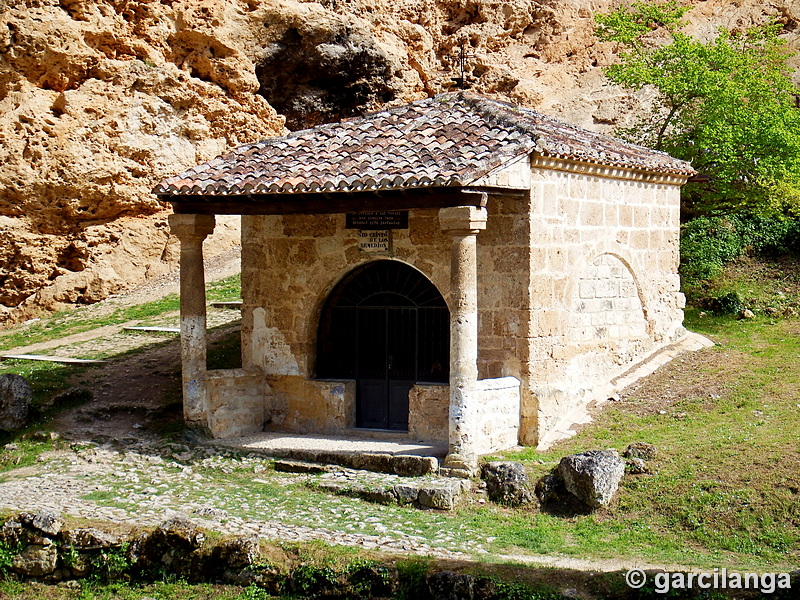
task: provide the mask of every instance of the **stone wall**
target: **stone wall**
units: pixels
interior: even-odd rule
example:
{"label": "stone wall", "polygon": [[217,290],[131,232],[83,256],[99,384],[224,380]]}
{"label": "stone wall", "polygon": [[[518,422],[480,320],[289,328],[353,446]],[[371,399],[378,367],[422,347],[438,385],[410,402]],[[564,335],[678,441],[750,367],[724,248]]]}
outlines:
{"label": "stone wall", "polygon": [[485,454],[510,448],[517,445],[519,436],[520,396],[520,383],[518,379],[513,377],[504,377],[495,379],[478,380],[478,400],[476,404],[478,429],[475,450],[477,454]]}
{"label": "stone wall", "polygon": [[[449,304],[450,258],[451,236],[440,229],[437,209],[409,211],[409,228],[392,230],[392,250],[388,256],[363,253],[358,249],[357,230],[345,230],[345,215],[243,216],[243,314],[242,337],[244,366],[265,370],[271,391],[266,394],[265,413],[269,429],[298,432],[343,433],[355,426],[355,390],[351,383],[314,380],[317,326],[323,305],[334,286],[355,267],[373,260],[389,258],[402,261],[421,271],[434,284]],[[479,284],[479,324],[482,334],[479,351],[480,377],[517,375],[523,363],[518,355],[527,351],[517,336],[526,329],[524,304],[518,295],[526,288],[528,225],[526,214],[528,195],[517,198],[507,196],[490,199],[488,228],[478,236]],[[409,438],[437,441],[447,441],[448,386],[416,386],[410,394]]]}
{"label": "stone wall", "polygon": [[523,396],[523,442],[535,444],[534,429],[526,424],[538,421],[538,433],[546,432],[573,407],[611,393],[610,381],[657,348],[681,337],[684,299],[679,290],[679,180],[623,170],[539,159],[533,170],[531,226],[531,332],[529,337],[531,401],[526,403]]}
{"label": "stone wall", "polygon": [[415,440],[435,442],[448,442],[449,420],[449,385],[415,385],[409,393],[409,437]]}
{"label": "stone wall", "polygon": [[266,385],[263,372],[253,369],[228,369],[224,370],[214,370],[206,372],[206,389],[208,409],[208,426],[213,436],[218,438],[238,436],[261,431],[264,423],[264,399],[270,388]]}

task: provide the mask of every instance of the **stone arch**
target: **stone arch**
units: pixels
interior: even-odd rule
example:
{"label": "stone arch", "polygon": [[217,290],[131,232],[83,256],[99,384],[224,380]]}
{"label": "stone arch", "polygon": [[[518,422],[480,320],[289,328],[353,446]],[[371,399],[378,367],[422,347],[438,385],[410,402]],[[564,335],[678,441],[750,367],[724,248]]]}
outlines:
{"label": "stone arch", "polygon": [[449,311],[442,295],[433,283],[420,271],[400,261],[380,260],[365,263],[350,270],[330,291],[319,314],[316,350],[316,376],[325,379],[356,380],[356,427],[407,430],[409,417],[409,390],[419,382],[447,382],[449,370]]}
{"label": "stone arch", "polygon": [[570,323],[567,329],[567,336],[574,343],[596,347],[601,346],[613,354],[614,362],[618,364],[627,363],[640,353],[651,336],[652,327],[648,319],[645,297],[631,264],[617,253],[606,252],[597,255],[585,264],[576,281],[573,292]]}

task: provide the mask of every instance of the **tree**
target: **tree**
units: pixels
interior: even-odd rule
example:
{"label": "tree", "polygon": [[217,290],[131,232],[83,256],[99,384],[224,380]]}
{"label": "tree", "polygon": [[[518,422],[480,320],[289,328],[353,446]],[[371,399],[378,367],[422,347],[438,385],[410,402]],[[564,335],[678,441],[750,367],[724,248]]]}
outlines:
{"label": "tree", "polygon": [[719,30],[715,40],[705,43],[681,32],[682,17],[689,9],[672,0],[660,4],[637,2],[609,13],[596,15],[596,34],[601,40],[618,42],[622,50],[619,63],[604,69],[610,81],[635,90],[650,87],[656,94],[653,114],[643,115],[633,126],[616,132],[620,136],[689,161],[708,181],[689,183],[684,187],[682,198],[684,217],[745,210],[800,215],[800,109],[796,106],[798,91],[790,79],[787,64],[789,56],[785,43],[779,38],[780,26],[776,21],[743,31]]}

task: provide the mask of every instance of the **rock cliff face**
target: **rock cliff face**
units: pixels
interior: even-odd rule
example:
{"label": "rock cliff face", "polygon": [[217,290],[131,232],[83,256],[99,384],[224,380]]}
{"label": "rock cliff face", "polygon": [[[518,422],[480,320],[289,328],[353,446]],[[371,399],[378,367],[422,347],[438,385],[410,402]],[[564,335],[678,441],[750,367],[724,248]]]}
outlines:
{"label": "rock cliff face", "polygon": [[[592,35],[594,13],[611,9],[619,0],[323,0],[316,2],[273,0],[0,0],[0,322],[27,318],[37,310],[67,303],[90,303],[175,267],[177,246],[169,237],[165,209],[149,191],[157,181],[243,143],[396,103],[420,98],[448,89],[462,73],[460,57],[463,48],[465,84],[477,91],[521,103],[589,128],[606,131],[623,122],[648,99],[605,84],[600,67],[614,61],[614,46],[597,42]],[[792,47],[799,49],[800,5],[794,0],[693,0],[689,29],[698,35],[711,36],[716,26],[739,27],[764,22],[770,14],[778,14]],[[211,254],[237,243],[238,227],[235,219],[226,219],[206,248]]]}

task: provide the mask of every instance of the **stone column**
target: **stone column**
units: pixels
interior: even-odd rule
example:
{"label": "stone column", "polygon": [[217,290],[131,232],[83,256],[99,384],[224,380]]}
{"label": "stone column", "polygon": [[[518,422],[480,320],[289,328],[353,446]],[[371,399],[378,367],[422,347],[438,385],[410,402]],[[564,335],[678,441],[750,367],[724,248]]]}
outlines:
{"label": "stone column", "polygon": [[212,233],[215,225],[214,215],[184,214],[170,214],[168,219],[171,231],[181,242],[180,266],[180,307],[182,379],[184,416],[187,426],[208,427],[206,390],[206,354],[207,350],[206,331],[206,302],[202,243],[207,236]]}
{"label": "stone column", "polygon": [[476,394],[478,374],[477,364],[478,346],[477,275],[477,233],[486,227],[487,209],[468,206],[440,208],[439,215],[441,229],[452,234],[451,264],[450,351],[449,449],[444,465],[444,469],[463,470],[473,473],[477,465],[477,457],[474,451],[474,442],[477,434],[476,403],[478,399]]}

